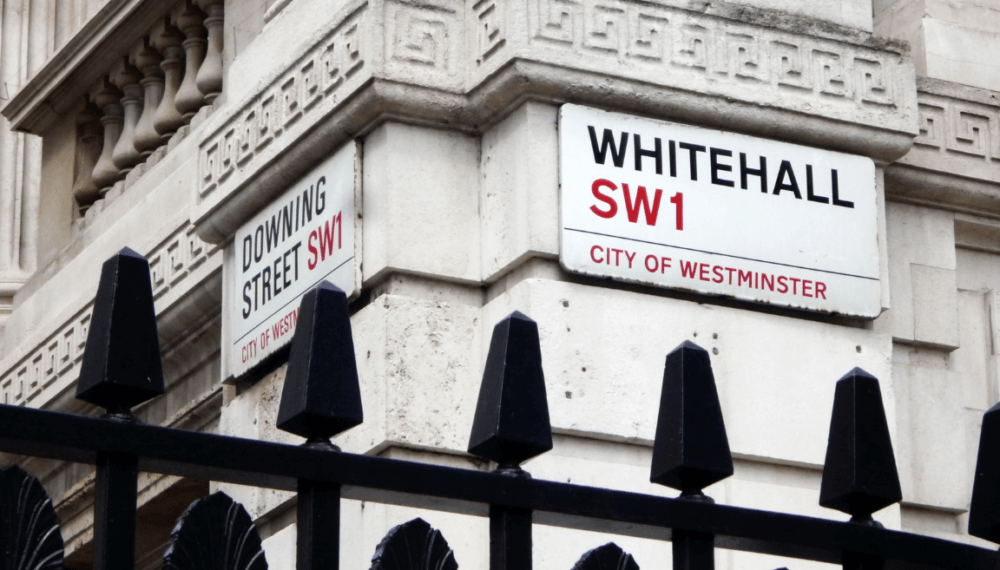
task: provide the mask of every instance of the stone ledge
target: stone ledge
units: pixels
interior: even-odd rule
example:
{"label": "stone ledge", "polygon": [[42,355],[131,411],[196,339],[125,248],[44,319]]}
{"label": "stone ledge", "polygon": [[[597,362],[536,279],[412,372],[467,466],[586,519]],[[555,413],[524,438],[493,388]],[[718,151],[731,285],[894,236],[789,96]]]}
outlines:
{"label": "stone ledge", "polygon": [[960,171],[954,173],[937,171],[902,163],[898,163],[886,167],[886,194],[888,200],[925,206],[938,209],[996,218],[1000,218],[1000,180],[989,181],[963,176]]}
{"label": "stone ledge", "polygon": [[590,0],[570,5],[545,0],[485,1],[470,5],[448,1],[434,9],[386,0],[357,1],[342,9],[286,67],[271,74],[253,94],[214,117],[200,142],[196,217],[199,236],[211,242],[224,242],[247,217],[266,203],[330,149],[388,119],[482,132],[527,99],[590,104],[862,154],[887,162],[906,153],[916,132],[915,73],[903,45],[829,25],[820,30],[750,23],[673,7],[664,1],[638,3],[621,0]]}
{"label": "stone ledge", "polygon": [[954,211],[1000,218],[1000,93],[941,80],[921,78],[918,82],[918,104],[920,119],[920,131],[910,152],[897,163],[888,167],[886,173],[887,193],[893,200],[930,205]]}

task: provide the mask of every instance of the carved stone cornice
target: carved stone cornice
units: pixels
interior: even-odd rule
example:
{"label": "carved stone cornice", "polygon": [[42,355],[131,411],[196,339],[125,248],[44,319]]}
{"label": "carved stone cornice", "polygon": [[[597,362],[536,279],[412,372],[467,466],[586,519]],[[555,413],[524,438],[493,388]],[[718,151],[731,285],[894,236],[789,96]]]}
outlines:
{"label": "carved stone cornice", "polygon": [[710,14],[670,6],[668,0],[637,2],[626,0],[420,0],[355,0],[330,19],[313,43],[301,48],[288,67],[271,74],[257,91],[223,109],[211,120],[200,143],[196,215],[199,236],[211,242],[226,241],[244,220],[340,142],[362,134],[387,119],[436,124],[480,133],[526,99],[583,103],[867,155],[887,163],[906,153],[917,133],[915,71],[904,46],[868,34],[758,10],[716,10]]}
{"label": "carved stone cornice", "polygon": [[899,201],[921,204],[932,204],[938,208],[1000,218],[1000,93],[935,79],[921,78],[917,82],[920,131],[910,152],[886,170],[887,197]]}
{"label": "carved stone cornice", "polygon": [[23,86],[0,111],[10,121],[12,130],[42,135],[50,125],[71,110],[97,78],[102,77],[121,57],[120,46],[134,44],[148,32],[149,23],[161,20],[175,6],[175,2],[151,2],[143,0],[110,0]]}

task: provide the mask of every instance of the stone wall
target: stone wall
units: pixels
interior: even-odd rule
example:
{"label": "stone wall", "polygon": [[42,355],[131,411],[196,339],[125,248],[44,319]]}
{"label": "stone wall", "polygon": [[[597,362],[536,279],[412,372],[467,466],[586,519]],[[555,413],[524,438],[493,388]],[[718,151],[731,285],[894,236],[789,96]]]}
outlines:
{"label": "stone wall", "polygon": [[[664,355],[686,339],[709,349],[737,470],[733,477],[706,490],[720,503],[841,519],[817,504],[835,381],[856,365],[879,377],[903,489],[903,502],[876,515],[888,527],[975,543],[965,530],[981,415],[1000,399],[997,364],[1000,347],[1000,90],[989,48],[1000,30],[1000,16],[988,0],[845,0],[836,2],[628,0],[293,0],[198,3],[223,21],[219,61],[224,87],[140,163],[123,172],[81,213],[72,191],[79,179],[85,107],[132,83],[123,59],[150,58],[149,48],[178,51],[165,37],[196,9],[188,5],[121,0],[100,4],[37,0],[20,12],[5,3],[2,72],[20,74],[0,128],[0,314],[9,311],[0,336],[0,394],[6,403],[93,414],[72,398],[101,262],[126,244],[149,257],[169,394],[138,411],[149,422],[298,444],[274,427],[284,366],[234,379],[226,368],[227,264],[235,231],[320,161],[353,140],[361,148],[361,289],[351,308],[366,422],[336,439],[345,450],[486,470],[491,467],[465,453],[492,325],[515,309],[538,321],[556,449],[524,466],[537,477],[669,495],[647,479]],[[874,321],[800,311],[575,275],[560,266],[558,111],[565,102],[855,154],[875,160],[882,314]],[[67,530],[71,567],[87,566],[93,477],[85,467],[26,461],[54,496]],[[207,484],[151,477],[141,483],[142,566],[153,567],[171,521]],[[259,523],[272,568],[294,567],[294,509],[290,494],[215,484],[243,502]],[[386,530],[414,516],[408,509],[346,502],[342,564],[363,567]],[[463,566],[487,567],[485,520],[427,512],[420,514],[443,531]],[[570,567],[581,553],[606,541],[600,536],[535,526],[537,567]],[[618,541],[645,566],[669,558],[669,543],[631,538]],[[720,550],[720,568],[773,568],[790,563]],[[208,38],[210,25],[202,22],[190,37]],[[106,127],[119,111],[98,109]],[[43,34],[45,18],[65,24]]]}

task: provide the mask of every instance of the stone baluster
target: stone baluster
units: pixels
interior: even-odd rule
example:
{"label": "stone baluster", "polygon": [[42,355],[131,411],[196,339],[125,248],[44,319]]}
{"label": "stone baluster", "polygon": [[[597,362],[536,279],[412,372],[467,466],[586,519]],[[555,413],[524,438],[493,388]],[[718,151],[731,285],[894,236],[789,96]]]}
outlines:
{"label": "stone baluster", "polygon": [[223,0],[198,0],[198,5],[209,15],[203,22],[208,31],[208,42],[206,56],[198,72],[196,82],[199,89],[204,94],[204,99],[207,104],[212,104],[222,91],[223,79],[223,64],[222,60],[223,40]]}
{"label": "stone baluster", "polygon": [[93,102],[101,109],[103,114],[101,121],[104,130],[103,139],[103,149],[99,158],[92,171],[92,178],[101,195],[106,194],[110,187],[122,176],[121,169],[113,158],[113,154],[122,133],[123,123],[122,94],[115,86],[108,81],[104,81]]}
{"label": "stone baluster", "polygon": [[170,138],[183,124],[182,116],[176,107],[176,95],[181,84],[184,65],[184,50],[181,46],[183,38],[179,30],[168,22],[165,26],[164,30],[156,39],[154,43],[157,50],[165,56],[160,66],[165,75],[165,84],[163,96],[154,116],[154,128],[161,137],[161,143],[167,143]]}
{"label": "stone baluster", "polygon": [[202,24],[205,17],[195,5],[188,4],[177,20],[178,26],[185,36],[182,46],[185,51],[186,66],[182,83],[177,93],[175,101],[176,108],[182,115],[182,119],[185,124],[190,122],[199,109],[205,104],[204,95],[197,87],[196,78],[205,56],[207,43],[204,37],[204,28]]}
{"label": "stone baluster", "polygon": [[81,215],[100,197],[99,188],[93,177],[95,167],[102,154],[102,128],[100,114],[89,104],[77,115],[76,122],[78,135],[74,165],[76,173],[72,191],[79,207]]}
{"label": "stone baluster", "polygon": [[144,91],[144,101],[142,113],[136,126],[134,145],[143,161],[159,147],[161,142],[160,136],[154,128],[154,116],[162,98],[164,90],[164,75],[160,65],[162,58],[149,43],[147,39],[136,57],[136,66],[143,74],[143,79],[139,82]]}
{"label": "stone baluster", "polygon": [[136,68],[132,66],[126,61],[124,70],[118,75],[116,83],[124,94],[121,104],[124,109],[124,122],[120,138],[114,148],[112,155],[114,166],[121,170],[122,177],[143,161],[135,146],[135,132],[143,102],[143,89],[139,83],[141,76]]}

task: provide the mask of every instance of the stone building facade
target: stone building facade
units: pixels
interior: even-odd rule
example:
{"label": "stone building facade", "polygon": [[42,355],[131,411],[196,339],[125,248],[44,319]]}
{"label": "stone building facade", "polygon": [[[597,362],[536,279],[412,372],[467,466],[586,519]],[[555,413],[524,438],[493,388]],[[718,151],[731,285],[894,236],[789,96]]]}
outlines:
{"label": "stone building facade", "polygon": [[[994,0],[281,0],[6,0],[0,14],[0,397],[8,404],[96,414],[73,395],[102,261],[127,244],[150,260],[168,393],[136,410],[144,422],[299,444],[273,427],[284,373],[279,355],[253,367],[235,365],[240,230],[342,149],[351,149],[353,204],[352,316],[366,422],[335,439],[347,451],[489,470],[465,453],[492,325],[515,309],[539,322],[555,448],[524,466],[536,477],[671,495],[647,481],[664,354],[687,339],[710,351],[736,467],[734,476],[706,490],[720,503],[840,519],[817,502],[835,381],[856,365],[880,378],[904,499],[875,516],[888,527],[974,543],[966,529],[981,415],[1000,399],[1000,5]],[[561,261],[559,115],[566,103],[865,157],[874,162],[879,296],[877,319],[803,310],[573,273]],[[138,567],[156,568],[174,520],[191,500],[221,486],[256,517],[272,567],[294,568],[294,509],[288,494],[145,474],[140,478]],[[57,504],[71,568],[89,566],[94,471],[81,465],[6,457],[39,476]],[[347,502],[343,567],[364,567],[386,530],[413,517],[406,509]],[[463,567],[487,567],[486,522],[432,512],[421,514],[445,534]],[[570,568],[581,552],[604,543],[601,536],[535,526],[536,568]],[[618,542],[643,566],[669,559],[669,543],[625,537]],[[720,550],[720,568],[774,568],[788,563]],[[829,228],[830,240],[853,228]]]}

